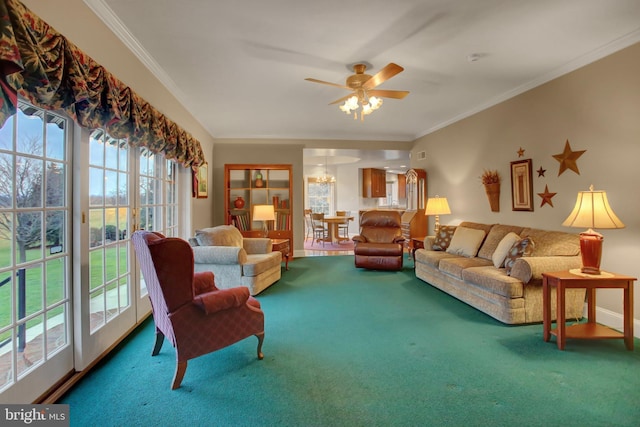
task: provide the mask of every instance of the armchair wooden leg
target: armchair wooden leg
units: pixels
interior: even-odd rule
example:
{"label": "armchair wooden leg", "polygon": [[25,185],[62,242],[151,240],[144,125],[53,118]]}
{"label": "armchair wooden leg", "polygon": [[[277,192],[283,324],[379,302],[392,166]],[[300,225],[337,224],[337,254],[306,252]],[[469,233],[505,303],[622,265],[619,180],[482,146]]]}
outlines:
{"label": "armchair wooden leg", "polygon": [[181,382],[185,374],[187,367],[187,361],[183,361],[185,362],[177,362],[176,369],[172,385],[172,390],[174,390],[180,387]]}
{"label": "armchair wooden leg", "polygon": [[165,337],[163,333],[157,330],[156,333],[156,338],[154,346],[152,353],[152,356],[156,356],[160,351]]}
{"label": "armchair wooden leg", "polygon": [[264,356],[263,355],[262,351],[262,347],[264,339],[264,332],[255,335],[258,339],[257,355],[259,360],[262,360]]}

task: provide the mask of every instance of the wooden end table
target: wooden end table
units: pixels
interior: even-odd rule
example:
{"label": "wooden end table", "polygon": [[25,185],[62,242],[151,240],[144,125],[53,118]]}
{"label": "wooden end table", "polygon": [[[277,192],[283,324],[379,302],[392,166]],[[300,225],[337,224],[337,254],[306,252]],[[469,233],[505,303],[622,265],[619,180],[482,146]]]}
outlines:
{"label": "wooden end table", "polygon": [[411,240],[411,255],[413,260],[415,261],[415,253],[417,249],[421,249],[424,248],[424,242],[426,238],[427,237],[413,237]]}
{"label": "wooden end table", "polygon": [[[627,349],[631,351],[634,347],[633,318],[633,283],[637,278],[612,273],[604,272],[598,275],[581,274],[579,268],[575,270],[543,273],[543,338],[547,343],[550,339],[550,335],[555,335],[557,339],[557,345],[560,350],[564,350],[566,339],[623,339]],[[623,305],[623,334],[608,327],[596,323],[596,292],[598,288],[611,289],[618,288],[623,289],[624,298]],[[565,291],[572,288],[586,288],[587,292],[588,314],[588,323],[575,324],[567,327],[565,315]],[[557,292],[557,316],[556,329],[551,330],[551,289],[555,285]]]}
{"label": "wooden end table", "polygon": [[290,246],[289,239],[271,239],[272,243],[272,252],[281,252],[282,256],[285,261],[285,269],[288,270],[288,263],[290,255]]}

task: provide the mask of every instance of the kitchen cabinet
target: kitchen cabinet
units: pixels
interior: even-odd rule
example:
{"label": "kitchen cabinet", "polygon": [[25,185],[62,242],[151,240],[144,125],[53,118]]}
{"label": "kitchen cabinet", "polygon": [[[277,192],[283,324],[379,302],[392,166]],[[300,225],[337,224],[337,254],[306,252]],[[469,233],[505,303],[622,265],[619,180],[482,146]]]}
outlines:
{"label": "kitchen cabinet", "polygon": [[366,168],[362,170],[362,178],[363,186],[362,197],[367,198],[377,198],[386,197],[386,171],[382,169]]}

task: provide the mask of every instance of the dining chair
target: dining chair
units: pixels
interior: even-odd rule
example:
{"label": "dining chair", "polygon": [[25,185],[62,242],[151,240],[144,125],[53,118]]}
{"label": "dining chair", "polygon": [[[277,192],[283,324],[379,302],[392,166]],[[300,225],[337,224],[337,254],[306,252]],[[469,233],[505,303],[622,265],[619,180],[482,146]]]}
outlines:
{"label": "dining chair", "polygon": [[314,237],[312,243],[321,241],[324,247],[324,243],[328,238],[328,230],[325,226],[324,219],[324,213],[311,213],[312,226],[313,230],[313,235]]}
{"label": "dining chair", "polygon": [[305,243],[311,234],[312,237],[313,233],[313,223],[311,217],[312,210],[310,209],[304,209],[305,227]]}
{"label": "dining chair", "polygon": [[[344,223],[342,223],[338,224],[338,232],[340,237],[348,239],[349,237],[349,219],[345,218]],[[336,216],[340,216],[349,217],[349,211],[336,211]]]}

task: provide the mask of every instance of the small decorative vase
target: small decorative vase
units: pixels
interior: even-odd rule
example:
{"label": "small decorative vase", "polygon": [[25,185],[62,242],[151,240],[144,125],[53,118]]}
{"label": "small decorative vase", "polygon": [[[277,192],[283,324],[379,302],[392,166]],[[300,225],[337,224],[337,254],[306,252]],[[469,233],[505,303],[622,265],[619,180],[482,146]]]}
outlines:
{"label": "small decorative vase", "polygon": [[500,212],[500,206],[499,202],[500,196],[500,182],[497,183],[485,184],[485,189],[490,206],[492,212]]}
{"label": "small decorative vase", "polygon": [[255,187],[257,187],[259,188],[264,186],[264,183],[262,174],[259,172],[258,172],[255,177]]}
{"label": "small decorative vase", "polygon": [[240,196],[238,196],[236,200],[234,202],[234,206],[238,209],[240,209],[244,207],[245,206],[245,202],[243,198]]}

